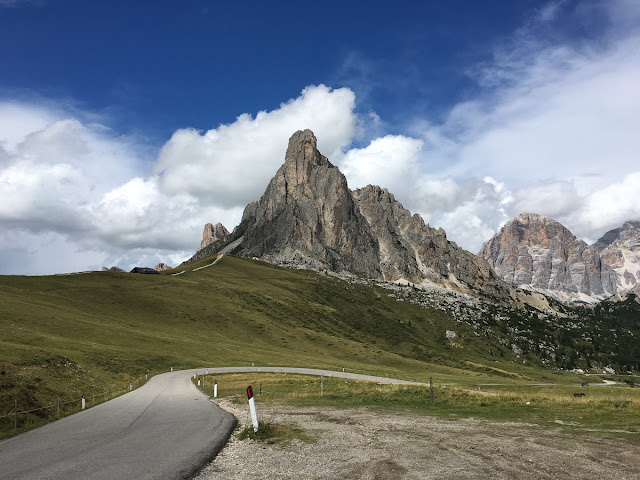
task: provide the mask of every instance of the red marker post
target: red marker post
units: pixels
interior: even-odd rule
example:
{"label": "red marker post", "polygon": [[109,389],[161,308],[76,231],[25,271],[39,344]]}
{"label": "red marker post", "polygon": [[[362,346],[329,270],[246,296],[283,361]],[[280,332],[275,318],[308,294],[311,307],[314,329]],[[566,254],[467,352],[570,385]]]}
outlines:
{"label": "red marker post", "polygon": [[258,419],[255,404],[252,388],[251,386],[247,386],[247,393],[249,402],[250,410],[253,426],[254,432],[257,432],[259,427]]}

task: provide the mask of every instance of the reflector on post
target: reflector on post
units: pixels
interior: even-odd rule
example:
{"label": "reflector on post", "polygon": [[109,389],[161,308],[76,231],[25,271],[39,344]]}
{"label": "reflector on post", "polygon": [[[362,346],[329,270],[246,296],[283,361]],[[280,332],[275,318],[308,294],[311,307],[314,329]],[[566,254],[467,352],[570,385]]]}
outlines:
{"label": "reflector on post", "polygon": [[255,404],[252,388],[251,386],[247,386],[247,394],[249,402],[250,410],[253,426],[254,432],[257,432],[259,427],[258,419]]}

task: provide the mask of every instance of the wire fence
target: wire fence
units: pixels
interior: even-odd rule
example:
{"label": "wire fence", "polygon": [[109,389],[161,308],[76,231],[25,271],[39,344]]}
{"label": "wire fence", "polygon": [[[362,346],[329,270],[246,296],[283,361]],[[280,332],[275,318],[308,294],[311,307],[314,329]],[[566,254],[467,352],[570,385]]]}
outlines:
{"label": "wire fence", "polygon": [[28,400],[14,400],[13,405],[4,405],[0,411],[0,436],[7,436],[25,431],[94,406],[139,388],[147,382],[149,374],[130,381],[124,385],[120,384],[108,387],[106,391],[85,393],[75,398],[62,398],[58,397],[54,403],[33,408]]}

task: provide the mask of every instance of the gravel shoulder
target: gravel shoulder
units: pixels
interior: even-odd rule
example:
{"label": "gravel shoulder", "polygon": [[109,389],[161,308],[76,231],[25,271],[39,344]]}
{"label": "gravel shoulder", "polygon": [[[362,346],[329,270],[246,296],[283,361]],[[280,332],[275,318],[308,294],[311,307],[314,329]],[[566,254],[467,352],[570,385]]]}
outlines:
{"label": "gravel shoulder", "polygon": [[573,435],[528,424],[494,423],[475,419],[443,418],[404,413],[393,414],[365,409],[341,409],[258,405],[261,420],[301,428],[314,439],[310,442],[295,440],[282,444],[267,444],[251,440],[238,440],[238,434],[244,426],[251,424],[247,405],[237,405],[228,399],[220,399],[217,404],[237,417],[239,424],[227,445],[211,464],[202,471],[197,480],[262,478],[279,479],[388,479],[474,479],[484,477],[502,479],[524,478],[533,479],[590,479],[615,478],[619,480],[640,478],[640,442],[602,436]]}

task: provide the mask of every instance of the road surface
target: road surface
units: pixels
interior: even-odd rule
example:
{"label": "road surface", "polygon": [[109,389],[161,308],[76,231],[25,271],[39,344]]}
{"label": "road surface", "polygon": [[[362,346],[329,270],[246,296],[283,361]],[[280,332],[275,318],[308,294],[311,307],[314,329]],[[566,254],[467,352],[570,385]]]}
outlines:
{"label": "road surface", "polygon": [[191,478],[216,455],[226,442],[236,424],[236,419],[207,399],[190,381],[193,374],[208,374],[262,372],[314,375],[384,383],[412,384],[416,383],[382,377],[316,369],[281,367],[218,367],[178,371],[155,376],[143,387],[110,401],[39,428],[0,442],[0,479],[20,480],[25,479],[174,479]]}
{"label": "road surface", "polygon": [[236,424],[235,418],[212,403],[192,384],[190,378],[196,371],[185,370],[155,376],[143,387],[110,401],[39,428],[0,442],[0,479],[172,479],[191,478],[207,463],[212,460],[226,442]]}
{"label": "road surface", "polygon": [[251,367],[245,366],[243,367],[220,367],[204,369],[199,369],[196,371],[200,374],[207,372],[210,374],[215,373],[221,374],[224,373],[249,373],[253,372],[274,373],[290,373],[295,374],[334,377],[363,381],[388,384],[398,384],[425,385],[422,383],[376,376],[344,372],[316,369],[285,367]]}

